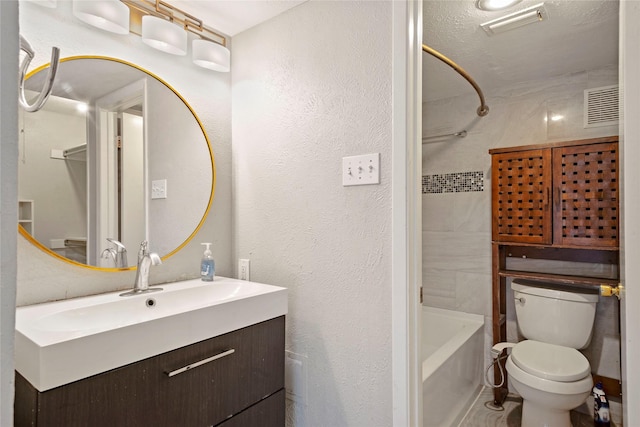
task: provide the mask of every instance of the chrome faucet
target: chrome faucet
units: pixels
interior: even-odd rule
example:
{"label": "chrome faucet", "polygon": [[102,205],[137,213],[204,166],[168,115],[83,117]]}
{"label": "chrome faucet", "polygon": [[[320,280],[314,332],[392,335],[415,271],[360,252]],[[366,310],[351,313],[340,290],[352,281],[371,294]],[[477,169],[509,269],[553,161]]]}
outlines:
{"label": "chrome faucet", "polygon": [[138,254],[138,260],[136,276],[133,290],[131,291],[120,294],[120,296],[128,296],[151,292],[160,291],[163,289],[158,287],[151,288],[149,287],[148,278],[151,265],[158,265],[162,263],[160,256],[156,253],[149,252],[148,247],[148,241],[142,241]]}
{"label": "chrome faucet", "polygon": [[104,250],[101,255],[102,258],[107,258],[111,257],[114,263],[115,268],[128,268],[127,256],[127,252],[125,246],[120,242],[112,238],[105,239],[116,246],[116,248],[109,248]]}

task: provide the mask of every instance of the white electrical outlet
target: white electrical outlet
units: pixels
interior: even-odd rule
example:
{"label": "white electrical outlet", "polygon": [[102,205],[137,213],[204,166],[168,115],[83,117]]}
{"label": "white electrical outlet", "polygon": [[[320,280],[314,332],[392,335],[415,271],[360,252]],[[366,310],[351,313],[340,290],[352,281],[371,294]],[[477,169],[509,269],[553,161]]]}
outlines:
{"label": "white electrical outlet", "polygon": [[161,180],[153,180],[152,182],[151,195],[151,199],[167,199],[167,179]]}
{"label": "white electrical outlet", "polygon": [[304,404],[307,400],[307,364],[308,360],[307,356],[294,353],[290,351],[285,351],[285,380],[286,398],[292,401]]}
{"label": "white electrical outlet", "polygon": [[343,158],[342,174],[343,178],[343,186],[349,186],[373,184],[380,184],[380,154],[378,153],[346,157]]}
{"label": "white electrical outlet", "polygon": [[238,278],[241,280],[250,280],[250,260],[248,259],[239,259],[238,262]]}

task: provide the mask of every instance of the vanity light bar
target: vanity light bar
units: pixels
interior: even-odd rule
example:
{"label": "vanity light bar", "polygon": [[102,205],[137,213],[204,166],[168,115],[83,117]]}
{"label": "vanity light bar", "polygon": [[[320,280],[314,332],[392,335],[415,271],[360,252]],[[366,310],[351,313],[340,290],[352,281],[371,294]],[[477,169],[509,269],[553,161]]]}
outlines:
{"label": "vanity light bar", "polygon": [[230,52],[226,45],[226,37],[205,25],[202,20],[161,0],[119,0],[130,9],[130,17],[129,32],[140,35],[145,43],[159,50],[176,55],[184,55],[187,51],[187,31],[194,34],[199,38],[192,41],[192,61],[198,66],[216,71],[225,72],[230,71]]}
{"label": "vanity light bar", "polygon": [[150,15],[166,19],[175,24],[179,24],[185,30],[197,35],[201,38],[221,45],[226,47],[226,37],[212,29],[204,25],[202,20],[162,0],[119,0],[130,8],[131,16],[131,26],[130,31],[138,35],[142,35],[142,16]]}

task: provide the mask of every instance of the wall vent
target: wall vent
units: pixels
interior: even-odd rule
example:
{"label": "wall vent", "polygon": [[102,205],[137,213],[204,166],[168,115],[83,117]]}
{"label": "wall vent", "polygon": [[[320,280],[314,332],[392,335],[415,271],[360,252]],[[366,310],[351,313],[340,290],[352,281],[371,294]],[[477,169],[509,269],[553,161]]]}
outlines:
{"label": "wall vent", "polygon": [[584,128],[607,126],[617,125],[619,120],[619,92],[618,85],[612,85],[596,88],[588,89],[584,91]]}

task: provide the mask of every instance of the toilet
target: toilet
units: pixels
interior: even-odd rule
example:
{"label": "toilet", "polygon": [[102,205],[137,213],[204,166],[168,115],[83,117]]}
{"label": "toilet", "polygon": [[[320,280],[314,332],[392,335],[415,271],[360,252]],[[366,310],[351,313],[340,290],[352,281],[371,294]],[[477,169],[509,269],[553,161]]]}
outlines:
{"label": "toilet", "polygon": [[587,347],[591,340],[597,303],[600,296],[596,293],[580,293],[549,288],[544,283],[522,280],[513,280],[511,288],[514,292],[516,317],[519,331],[525,340],[511,346],[511,353],[506,362],[506,367],[509,383],[523,399],[522,416],[522,427],[571,427],[570,411],[584,403],[589,396],[593,386],[589,361],[577,350]]}

